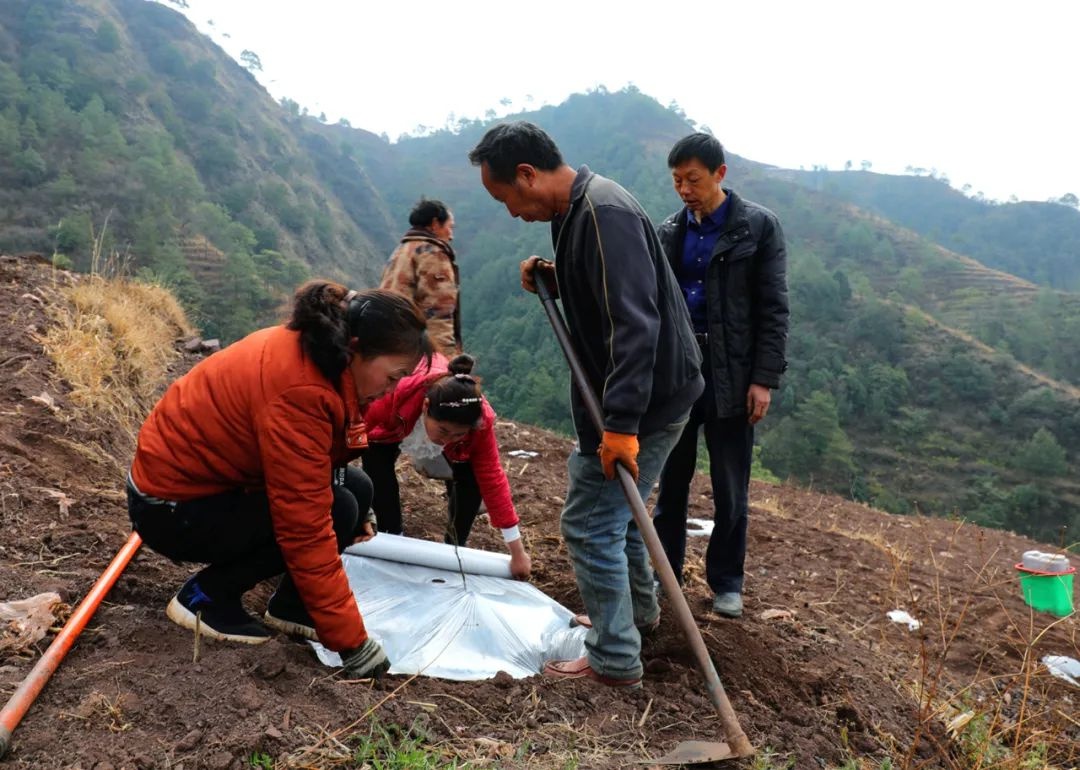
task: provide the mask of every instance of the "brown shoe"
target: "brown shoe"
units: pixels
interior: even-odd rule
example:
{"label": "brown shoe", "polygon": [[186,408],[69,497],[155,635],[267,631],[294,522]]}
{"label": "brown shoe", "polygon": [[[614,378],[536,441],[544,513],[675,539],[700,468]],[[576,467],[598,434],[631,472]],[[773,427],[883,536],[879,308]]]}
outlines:
{"label": "brown shoe", "polygon": [[[643,636],[648,636],[656,632],[660,625],[660,616],[658,615],[654,620],[648,623],[639,624],[635,624],[639,632]],[[587,628],[592,628],[591,618],[586,614],[580,614],[573,616],[570,622],[571,627],[579,626]]]}
{"label": "brown shoe", "polygon": [[578,659],[567,661],[552,661],[547,663],[542,671],[544,675],[554,679],[568,679],[587,678],[610,687],[624,687],[632,689],[641,689],[641,678],[627,679],[621,679],[604,676],[599,674],[592,669],[585,656]]}

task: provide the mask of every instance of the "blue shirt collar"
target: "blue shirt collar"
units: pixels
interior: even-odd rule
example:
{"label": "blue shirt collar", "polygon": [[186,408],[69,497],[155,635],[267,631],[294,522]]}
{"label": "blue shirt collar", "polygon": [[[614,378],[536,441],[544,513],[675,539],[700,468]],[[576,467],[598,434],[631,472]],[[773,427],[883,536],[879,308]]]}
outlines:
{"label": "blue shirt collar", "polygon": [[700,223],[697,221],[688,207],[684,207],[687,225],[707,230],[710,230],[722,227],[725,221],[729,207],[730,195],[725,195],[724,201],[711,213],[702,218]]}

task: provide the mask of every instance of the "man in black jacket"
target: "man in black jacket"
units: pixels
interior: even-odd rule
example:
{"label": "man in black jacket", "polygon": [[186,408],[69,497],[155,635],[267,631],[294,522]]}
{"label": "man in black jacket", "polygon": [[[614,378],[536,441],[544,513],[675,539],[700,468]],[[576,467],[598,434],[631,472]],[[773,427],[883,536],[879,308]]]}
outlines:
{"label": "man in black jacket", "polygon": [[684,295],[704,361],[705,391],[693,407],[688,425],[662,471],[654,522],[676,576],[681,579],[685,554],[688,492],[695,468],[699,428],[704,428],[714,503],[714,524],[706,554],[706,578],[715,595],[712,609],[725,617],[740,617],[743,608],[742,593],[748,517],[748,499],[754,428],[769,410],[772,389],[777,388],[786,366],[785,353],[789,319],[785,244],[779,221],[772,212],[721,186],[727,170],[721,143],[709,133],[695,133],[677,142],[668,157],[675,190],[686,205],[662,224],[657,232]]}
{"label": "man in black jacket", "polygon": [[592,625],[586,637],[587,655],[579,660],[549,663],[544,673],[557,677],[587,677],[611,686],[641,686],[640,631],[654,627],[660,616],[647,553],[614,473],[618,461],[636,477],[642,497],[647,497],[704,386],[699,370],[700,354],[690,327],[686,306],[650,221],[636,200],[624,188],[582,166],[576,171],[565,163],[552,138],[532,123],[516,122],[492,127],[468,156],[480,168],[482,183],[494,199],[504,204],[512,217],[551,223],[555,265],[533,256],[521,263],[522,286],[535,293],[534,275],[547,283],[562,301],[572,342],[603,411],[603,435],[595,430],[575,389],[571,397],[578,442],[568,461],[569,485],[560,525],[574,567],[577,583]]}

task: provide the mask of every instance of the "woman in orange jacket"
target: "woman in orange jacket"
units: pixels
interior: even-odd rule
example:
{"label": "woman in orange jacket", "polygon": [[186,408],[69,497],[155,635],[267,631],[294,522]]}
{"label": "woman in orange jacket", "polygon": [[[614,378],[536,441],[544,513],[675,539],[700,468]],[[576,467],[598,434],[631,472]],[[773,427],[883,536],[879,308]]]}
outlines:
{"label": "woman in orange jacket", "polygon": [[365,468],[375,486],[373,503],[379,530],[400,535],[403,530],[395,461],[402,450],[419,462],[445,462],[453,478],[446,481],[449,504],[448,541],[464,546],[482,501],[486,504],[492,526],[500,529],[511,558],[511,574],[520,579],[528,579],[532,565],[521,541],[518,517],[511,498],[509,483],[500,461],[494,430],[495,412],[483,397],[478,380],[471,376],[474,361],[469,355],[459,355],[449,362],[436,352],[429,367],[421,364],[414,373],[402,380],[396,390],[373,403],[366,411],[370,444],[361,457]]}
{"label": "woman in orange jacket", "polygon": [[368,636],[339,558],[344,547],[375,534],[368,514],[373,488],[364,472],[348,465],[367,443],[362,409],[389,391],[431,353],[424,319],[412,301],[387,291],[355,292],[335,283],[314,280],[297,289],[289,324],[257,331],[204,360],[171,385],[142,426],[128,482],[129,514],[145,545],[175,561],[207,564],[184,584],[166,608],[169,619],[188,629],[200,622],[204,636],[256,645],[267,640],[271,632],[242,608],[241,596],[262,580],[284,574],[263,618],[268,626],[319,641],[341,654],[347,672],[355,677],[378,675],[390,666],[380,646]]}

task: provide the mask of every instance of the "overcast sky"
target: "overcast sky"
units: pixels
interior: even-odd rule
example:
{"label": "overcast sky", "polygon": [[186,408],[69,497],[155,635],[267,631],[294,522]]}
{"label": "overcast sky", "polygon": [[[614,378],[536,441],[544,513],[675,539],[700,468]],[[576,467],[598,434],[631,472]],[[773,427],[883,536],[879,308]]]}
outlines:
{"label": "overcast sky", "polygon": [[667,3],[596,0],[549,0],[545,2],[321,0],[189,0],[188,17],[235,57],[246,48],[258,53],[265,71],[256,75],[275,97],[287,96],[333,122],[344,116],[355,126],[395,138],[420,126],[442,127],[450,116],[478,118],[492,108],[498,113],[536,107],[600,85],[614,91],[630,83],[662,103],[677,102],[691,119],[708,126],[731,151],[753,160],[793,168],[871,162],[873,170],[901,174],[908,166],[939,170],[958,188],[965,184],[993,199],[1045,200],[1080,191],[1080,159],[1076,76],[1079,64],[1080,3],[1070,0],[1030,0],[1024,3],[906,0]]}

